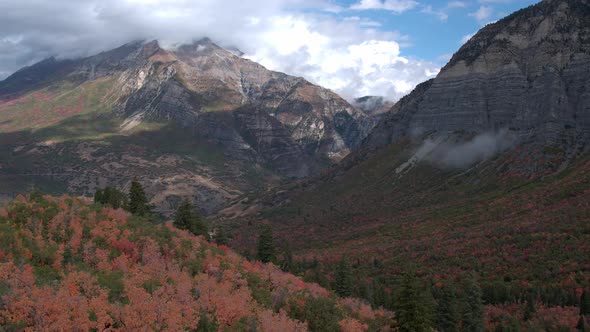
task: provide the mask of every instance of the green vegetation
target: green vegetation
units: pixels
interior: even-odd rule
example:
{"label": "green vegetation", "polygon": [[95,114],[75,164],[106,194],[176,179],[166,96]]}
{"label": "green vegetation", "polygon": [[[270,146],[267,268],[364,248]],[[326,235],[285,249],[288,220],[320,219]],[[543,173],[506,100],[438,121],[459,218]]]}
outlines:
{"label": "green vegetation", "polygon": [[396,312],[397,326],[400,332],[430,332],[434,326],[433,321],[433,301],[428,288],[423,287],[413,274],[407,273],[403,276],[399,292],[396,298]]}
{"label": "green vegetation", "polygon": [[195,235],[202,236],[209,238],[207,227],[205,223],[198,214],[194,212],[194,207],[188,200],[184,200],[177,209],[174,218],[174,226],[178,228],[183,230],[187,230]]}
{"label": "green vegetation", "polygon": [[109,206],[115,209],[122,208],[128,210],[128,198],[126,194],[112,187],[105,187],[107,188],[97,190],[94,196],[94,202]]}
{"label": "green vegetation", "polygon": [[342,259],[339,263],[336,269],[336,273],[335,280],[336,284],[335,286],[335,290],[338,295],[342,297],[347,297],[352,296],[353,292],[354,283],[352,271],[350,264],[347,259]]}
{"label": "green vegetation", "polygon": [[141,216],[145,216],[151,213],[151,208],[148,201],[142,186],[136,179],[131,182],[131,184],[128,196],[129,202],[128,206],[130,212],[136,215]]}
{"label": "green vegetation", "polygon": [[257,254],[256,258],[262,262],[266,263],[274,261],[275,257],[275,247],[273,235],[272,228],[269,224],[263,224],[259,234],[258,242],[257,247]]}
{"label": "green vegetation", "polygon": [[343,317],[343,313],[338,308],[335,301],[329,298],[319,298],[315,299],[309,299],[305,305],[301,308],[294,306],[291,307],[291,317],[303,321],[307,321],[311,331],[336,331],[340,330],[338,323]]}

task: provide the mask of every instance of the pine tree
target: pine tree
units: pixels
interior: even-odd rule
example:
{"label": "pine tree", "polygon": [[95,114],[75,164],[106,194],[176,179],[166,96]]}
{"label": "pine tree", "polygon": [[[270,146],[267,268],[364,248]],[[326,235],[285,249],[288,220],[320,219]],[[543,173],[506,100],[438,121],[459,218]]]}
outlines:
{"label": "pine tree", "polygon": [[580,315],[584,316],[589,315],[590,317],[590,293],[586,290],[584,290],[580,298],[580,307],[579,305],[580,311]]}
{"label": "pine tree", "polygon": [[104,205],[108,205],[115,209],[122,208],[127,209],[127,197],[124,193],[113,187],[106,187],[103,189],[98,189],[94,195],[94,199],[95,203],[103,204]]}
{"label": "pine tree", "polygon": [[226,247],[229,243],[229,239],[228,236],[223,227],[219,227],[216,231],[215,238],[215,243],[218,245],[226,245]]}
{"label": "pine tree", "polygon": [[103,190],[101,189],[97,189],[94,196],[94,202],[100,204],[104,203],[103,202]]}
{"label": "pine tree", "polygon": [[576,326],[577,331],[586,332],[586,330],[584,316],[581,315],[579,318],[578,322]]}
{"label": "pine tree", "polygon": [[144,216],[148,215],[151,211],[143,188],[139,182],[136,179],[131,182],[131,186],[129,192],[129,211],[134,214],[140,216]]}
{"label": "pine tree", "polygon": [[289,244],[286,242],[283,248],[282,253],[281,269],[284,271],[288,272],[292,272],[293,270],[293,257],[291,249]]}
{"label": "pine tree", "polygon": [[530,295],[527,299],[524,313],[524,317],[523,317],[525,321],[532,319],[532,318],[536,312],[536,310],[535,299],[531,296]]}
{"label": "pine tree", "polygon": [[451,284],[447,284],[441,291],[441,296],[438,302],[437,311],[437,326],[440,331],[449,332],[455,332],[459,331],[459,327],[460,315],[456,291]]}
{"label": "pine tree", "polygon": [[465,283],[465,304],[466,306],[463,315],[463,330],[470,332],[479,332],[484,331],[485,327],[484,308],[481,288],[473,275],[468,277]]}
{"label": "pine tree", "polygon": [[175,214],[175,218],[173,224],[176,227],[183,230],[187,230],[195,235],[208,237],[208,233],[206,224],[200,218],[194,211],[193,205],[187,200],[184,200],[178,208]]}
{"label": "pine tree", "polygon": [[275,249],[273,237],[272,228],[270,224],[265,224],[260,231],[257,248],[257,259],[265,263],[272,262],[275,257]]}
{"label": "pine tree", "polygon": [[352,295],[354,283],[352,269],[348,260],[342,259],[339,263],[337,267],[335,279],[336,283],[335,289],[337,294],[342,297],[348,297]]}
{"label": "pine tree", "polygon": [[398,331],[403,332],[428,332],[432,331],[433,325],[432,318],[433,314],[431,296],[428,292],[430,290],[422,287],[416,278],[413,273],[406,273],[402,279],[401,288],[397,296],[396,303],[396,315]]}

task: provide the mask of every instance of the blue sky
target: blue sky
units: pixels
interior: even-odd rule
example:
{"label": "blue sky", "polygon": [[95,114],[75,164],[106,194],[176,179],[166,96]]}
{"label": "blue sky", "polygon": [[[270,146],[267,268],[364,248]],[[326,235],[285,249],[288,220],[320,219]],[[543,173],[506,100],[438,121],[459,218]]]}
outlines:
{"label": "blue sky", "polygon": [[[466,36],[470,36],[488,23],[493,22],[522,8],[538,3],[539,0],[476,0],[448,1],[421,0],[417,1],[398,1],[402,7],[405,2],[412,8],[399,12],[385,9],[372,9],[349,11],[345,11],[335,14],[342,17],[357,16],[368,21],[375,22],[381,25],[374,28],[383,31],[396,31],[405,37],[399,44],[407,55],[435,62],[445,63],[448,56],[453,54],[463,43]],[[333,2],[336,6],[343,8],[350,8],[359,4],[359,0],[337,0]],[[387,2],[380,1],[383,5]],[[415,3],[412,7],[411,3]]]}
{"label": "blue sky", "polygon": [[92,55],[138,39],[158,39],[163,47],[172,47],[208,36],[222,46],[237,47],[245,53],[244,57],[257,62],[270,69],[305,78],[312,82],[331,89],[348,99],[369,95],[384,96],[394,101],[409,93],[419,83],[436,76],[440,69],[467,38],[485,25],[521,8],[534,4],[535,0],[226,0],[51,0],[34,0],[0,1],[0,80],[22,67],[52,56],[60,58],[74,58]]}

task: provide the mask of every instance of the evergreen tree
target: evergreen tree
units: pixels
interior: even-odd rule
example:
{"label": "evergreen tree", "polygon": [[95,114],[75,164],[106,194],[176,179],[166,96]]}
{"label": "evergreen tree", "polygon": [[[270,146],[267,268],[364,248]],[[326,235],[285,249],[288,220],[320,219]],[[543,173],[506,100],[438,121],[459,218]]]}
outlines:
{"label": "evergreen tree", "polygon": [[102,204],[103,202],[103,190],[101,189],[97,189],[94,195],[94,201],[95,203]]}
{"label": "evergreen tree", "polygon": [[193,205],[187,200],[184,200],[178,208],[175,214],[175,218],[173,224],[176,227],[183,230],[187,230],[195,235],[203,236],[208,239],[208,233],[206,224],[202,221],[200,217],[194,211]]}
{"label": "evergreen tree", "polygon": [[398,331],[403,332],[428,332],[432,331],[433,325],[433,315],[431,295],[429,293],[429,289],[422,287],[414,275],[410,273],[406,273],[402,278],[401,287],[396,300],[396,315]]}
{"label": "evergreen tree", "polygon": [[473,275],[470,275],[465,282],[465,309],[463,315],[463,330],[470,332],[479,332],[484,331],[485,327],[484,308],[481,289],[477,281]]}
{"label": "evergreen tree", "polygon": [[229,243],[229,239],[228,236],[223,227],[219,227],[216,231],[215,236],[215,243],[218,245],[226,245],[226,247]]}
{"label": "evergreen tree", "polygon": [[587,330],[586,331],[584,316],[580,316],[577,324],[576,327],[577,330],[582,332],[586,332]]}
{"label": "evergreen tree", "polygon": [[532,319],[532,318],[536,312],[536,310],[535,299],[531,296],[530,295],[527,299],[524,313],[524,317],[523,317],[525,321]]}
{"label": "evergreen tree", "polygon": [[292,272],[293,270],[293,257],[292,252],[290,246],[288,242],[286,242],[283,248],[282,252],[281,269],[284,271],[288,272]]}
{"label": "evergreen tree", "polygon": [[260,232],[257,247],[257,259],[265,263],[272,262],[275,257],[275,249],[273,237],[272,228],[270,224],[264,224]]}
{"label": "evergreen tree", "polygon": [[197,332],[217,332],[219,328],[218,323],[216,317],[213,317],[213,319],[210,319],[208,315],[204,312],[202,312],[200,316],[200,317],[196,331]]}
{"label": "evergreen tree", "polygon": [[580,311],[580,315],[586,316],[589,315],[590,317],[590,293],[586,290],[584,290],[580,298],[580,307],[579,305]]}
{"label": "evergreen tree", "polygon": [[148,201],[142,186],[136,179],[131,182],[131,186],[129,192],[129,211],[134,214],[140,216],[144,216],[148,215],[151,211],[149,204],[148,206]]}
{"label": "evergreen tree", "polygon": [[437,326],[440,331],[447,332],[458,332],[459,328],[460,314],[456,292],[454,288],[451,284],[447,284],[441,291],[441,296],[438,302],[437,311]]}
{"label": "evergreen tree", "polygon": [[339,263],[337,267],[335,279],[336,283],[335,289],[337,294],[341,297],[348,297],[352,295],[354,283],[352,269],[348,260],[342,259]]}

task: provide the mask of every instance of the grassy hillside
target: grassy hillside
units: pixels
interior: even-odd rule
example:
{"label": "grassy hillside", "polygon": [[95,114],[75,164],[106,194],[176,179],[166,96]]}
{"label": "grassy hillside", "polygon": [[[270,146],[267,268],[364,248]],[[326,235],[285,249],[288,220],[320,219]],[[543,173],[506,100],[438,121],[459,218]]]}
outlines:
{"label": "grassy hillside", "polygon": [[223,246],[217,246],[183,231],[176,230],[169,223],[161,224],[131,216],[127,212],[90,204],[83,200],[70,197],[55,198],[36,194],[30,199],[21,197],[0,211],[0,330],[14,331],[29,330],[69,330],[76,329],[88,331],[118,330],[277,331],[352,331],[375,330],[393,323],[390,312],[374,311],[358,300],[338,298],[316,284],[307,283],[270,265],[247,261]]}
{"label": "grassy hillside", "polygon": [[[281,243],[289,243],[299,263],[292,271],[334,288],[337,263],[344,258],[352,263],[356,281],[356,295],[370,299],[374,305],[395,305],[388,299],[378,298],[374,295],[385,289],[397,289],[401,273],[408,270],[418,271],[425,280],[441,287],[456,283],[471,273],[476,273],[489,314],[488,323],[493,324],[513,316],[521,319],[527,297],[548,308],[574,308],[577,304],[581,290],[590,287],[590,163],[587,158],[579,158],[561,173],[524,177],[511,169],[523,158],[518,149],[467,170],[451,170],[423,161],[408,173],[397,173],[396,169],[412,155],[408,144],[398,144],[373,153],[368,157],[346,163],[322,176],[320,180],[304,182],[290,188],[283,206],[267,208],[247,222],[242,219],[227,222],[235,227],[232,245],[245,251],[251,250],[254,243],[242,235],[255,231],[258,219],[270,220]],[[573,326],[578,322],[574,315],[566,325]]]}

